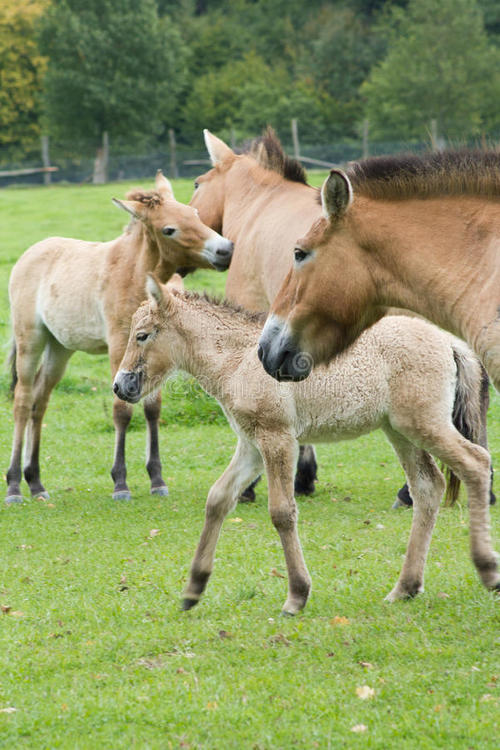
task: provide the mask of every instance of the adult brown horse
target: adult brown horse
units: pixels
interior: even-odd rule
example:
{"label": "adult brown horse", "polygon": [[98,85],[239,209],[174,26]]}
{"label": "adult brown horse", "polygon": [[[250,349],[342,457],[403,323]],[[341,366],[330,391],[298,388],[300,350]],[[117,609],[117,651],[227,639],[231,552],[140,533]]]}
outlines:
{"label": "adult brown horse", "polygon": [[[318,190],[308,185],[305,171],[299,162],[286,156],[279,141],[272,130],[268,129],[262,138],[255,141],[249,153],[237,154],[221,140],[205,129],[204,138],[214,168],[196,179],[194,194],[189,204],[198,209],[201,220],[234,242],[235,247],[226,283],[226,295],[229,300],[253,312],[267,312],[291,264],[290,248],[298,236],[304,233],[321,212],[317,199]],[[313,492],[317,466],[313,446],[302,446],[300,452],[295,483],[295,494],[309,494]],[[251,491],[243,497],[253,496]]]}
{"label": "adult brown horse", "polygon": [[[109,242],[90,242],[58,237],[48,238],[30,247],[21,257],[12,270],[9,286],[13,329],[14,433],[10,466],[7,473],[7,503],[21,502],[21,457],[24,435],[27,426],[26,463],[23,473],[33,496],[49,496],[40,480],[39,453],[42,421],[52,390],[62,377],[67,363],[74,352],[102,353],[109,351],[113,377],[125,350],[132,314],[145,296],[144,287],[147,272],[155,270],[161,281],[167,281],[179,265],[225,270],[230,263],[233,244],[202,223],[194,209],[175,200],[170,182],[159,171],[154,192],[136,190],[129,193],[126,201],[114,200],[116,205],[128,212],[131,222],[124,234]],[[132,415],[131,406],[116,398],[113,409],[115,428],[115,453],[112,471],[115,499],[127,499],[131,496],[126,481],[125,434]],[[143,405],[148,428],[147,466],[153,494],[168,494],[162,475],[158,444],[158,422],[162,398],[159,393]]]}
{"label": "adult brown horse", "polygon": [[[352,165],[347,172],[332,170],[321,191],[322,218],[315,221],[309,231],[289,249],[293,264],[274,302],[260,340],[259,354],[266,371],[275,377],[299,380],[307,376],[312,365],[327,362],[356,339],[360,332],[382,316],[387,306],[397,306],[415,311],[466,340],[479,356],[496,387],[500,390],[500,153],[458,151],[416,156],[371,158]],[[311,355],[305,360],[297,356],[301,351]]]}
{"label": "adult brown horse", "polygon": [[[268,129],[261,138],[254,142],[249,153],[237,155],[221,140],[205,129],[204,138],[214,168],[197,179],[191,205],[198,209],[201,219],[236,243],[226,283],[226,294],[229,300],[251,311],[258,312],[268,311],[292,264],[293,258],[291,251],[297,237],[305,233],[313,222],[318,222],[322,216],[318,190],[308,185],[305,171],[299,162],[287,156],[272,129]],[[303,446],[300,453],[295,482],[295,494],[311,494],[316,476],[316,462],[312,446]],[[398,492],[399,504],[412,505],[408,489],[406,484]]]}

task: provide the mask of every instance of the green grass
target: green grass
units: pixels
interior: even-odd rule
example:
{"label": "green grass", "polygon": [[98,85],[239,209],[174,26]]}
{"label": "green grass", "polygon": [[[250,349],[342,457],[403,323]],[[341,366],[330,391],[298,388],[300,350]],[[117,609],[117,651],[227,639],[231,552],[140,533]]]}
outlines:
{"label": "green grass", "polygon": [[[0,747],[53,748],[244,748],[264,750],[279,748],[497,748],[500,728],[500,603],[481,587],[468,555],[468,517],[465,500],[452,510],[443,509],[436,528],[427,567],[426,592],[414,601],[389,605],[382,600],[399,575],[412,513],[389,510],[404,475],[381,433],[357,441],[319,448],[320,480],[314,497],[300,500],[300,536],[313,581],[313,593],[304,614],[292,619],[278,617],[286,593],[285,566],[279,540],[267,515],[265,481],[259,485],[256,504],[239,506],[222,528],[215,570],[202,603],[189,613],[180,612],[179,601],[202,523],[206,491],[228,463],[236,442],[219,409],[188,377],[166,388],[161,427],[162,458],[171,496],[164,499],[150,497],[144,465],[144,418],[137,408],[128,439],[128,469],[133,502],[120,504],[111,500],[112,425],[109,368],[106,358],[76,354],[51,401],[43,430],[42,472],[52,499],[1,509],[0,603],[7,611],[0,615]],[[20,253],[33,242],[53,233],[98,240],[116,237],[125,221],[109,200],[124,195],[128,184],[0,190],[0,340],[6,354],[10,332],[6,289],[9,271]],[[2,466],[7,467],[13,426],[7,372],[0,377],[0,425]],[[500,465],[500,400],[493,394],[489,436],[495,465]],[[203,271],[189,278],[188,285],[222,292],[226,275]],[[180,180],[174,185],[179,200],[189,200],[192,183]],[[499,508],[492,509],[493,533],[500,547]],[[355,689],[367,685],[375,690],[374,698],[361,701]],[[363,724],[367,731],[353,734],[352,727]]]}

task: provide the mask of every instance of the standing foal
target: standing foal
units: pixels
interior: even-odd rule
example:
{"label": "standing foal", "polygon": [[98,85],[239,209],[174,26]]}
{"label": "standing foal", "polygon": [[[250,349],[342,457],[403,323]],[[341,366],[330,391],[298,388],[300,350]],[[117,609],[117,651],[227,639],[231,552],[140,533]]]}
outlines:
{"label": "standing foal", "polygon": [[[28,425],[24,475],[33,496],[49,496],[40,479],[39,456],[41,425],[51,392],[63,375],[67,362],[76,350],[95,354],[109,352],[113,377],[125,350],[132,314],[143,299],[146,273],[155,270],[161,281],[167,281],[180,265],[226,270],[231,260],[233,244],[202,223],[194,209],[176,201],[169,181],[158,171],[154,192],[131,191],[125,201],[112,199],[116,205],[131,214],[132,220],[126,232],[110,242],[93,242],[57,237],[48,238],[30,247],[21,257],[12,270],[9,286],[14,342],[12,351],[15,425],[10,466],[7,473],[7,503],[21,502],[21,457],[24,433]],[[125,434],[132,415],[132,407],[115,398],[113,409],[116,439],[112,473],[115,499],[127,499],[131,496],[126,481]],[[165,495],[168,491],[162,476],[158,445],[158,422],[161,404],[160,393],[145,401],[144,410],[148,428],[147,468],[153,494]]]}
{"label": "standing foal", "polygon": [[390,315],[365,332],[358,341],[327,368],[315,372],[303,383],[278,383],[264,374],[257,359],[258,321],[247,313],[189,294],[163,292],[152,277],[148,277],[149,301],[142,304],[133,317],[127,349],[114,382],[115,394],[133,403],[158,388],[165,377],[179,368],[191,374],[219,401],[239,441],[228,468],[210,489],[207,501],[205,523],[191,569],[183,605],[187,609],[198,603],[212,571],[216,544],[224,518],[234,506],[243,488],[265,468],[268,478],[270,515],[282,541],[288,570],[289,589],[284,611],[293,615],[305,606],[311,586],[297,531],[297,507],[294,499],[293,478],[299,443],[330,442],[356,437],[381,427],[391,443],[403,467],[415,503],[408,549],[399,579],[387,598],[391,601],[416,595],[423,590],[424,565],[446,481],[430,453],[440,458],[467,487],[470,508],[470,533],[472,557],[484,586],[500,589],[500,579],[490,537],[488,500],[490,461],[488,451],[475,443],[481,436],[482,373],[480,363],[462,342],[422,320]]}

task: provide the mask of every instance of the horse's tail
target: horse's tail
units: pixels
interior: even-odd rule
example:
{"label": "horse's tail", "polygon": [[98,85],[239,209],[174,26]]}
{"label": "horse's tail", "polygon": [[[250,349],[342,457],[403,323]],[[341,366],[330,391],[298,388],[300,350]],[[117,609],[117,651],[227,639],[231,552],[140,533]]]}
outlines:
{"label": "horse's tail", "polygon": [[[453,423],[457,430],[468,440],[487,448],[486,418],[489,402],[489,379],[486,372],[476,357],[460,342],[454,341],[452,345],[457,374],[455,397],[452,416]],[[445,503],[450,506],[457,500],[460,487],[460,480],[451,470],[447,468],[447,488],[445,498]]]}
{"label": "horse's tail", "polygon": [[11,372],[11,377],[10,390],[11,394],[13,394],[18,380],[17,375],[17,368],[16,364],[17,360],[17,350],[15,340],[13,340],[11,346],[8,358],[8,365]]}

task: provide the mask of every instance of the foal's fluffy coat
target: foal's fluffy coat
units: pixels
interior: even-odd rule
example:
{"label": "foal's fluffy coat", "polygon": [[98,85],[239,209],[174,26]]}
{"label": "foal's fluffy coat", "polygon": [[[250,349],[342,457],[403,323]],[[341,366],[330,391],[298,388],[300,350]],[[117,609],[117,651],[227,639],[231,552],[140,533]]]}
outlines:
{"label": "foal's fluffy coat", "polygon": [[461,341],[420,319],[399,316],[387,317],[362,334],[355,344],[325,368],[315,370],[307,380],[299,383],[278,383],[263,372],[256,351],[260,325],[254,316],[192,294],[170,293],[149,277],[150,299],[134,314],[128,346],[114,383],[117,395],[133,402],[158,387],[164,377],[179,368],[196,377],[205,389],[217,398],[238,438],[238,446],[228,468],[212,487],[208,495],[205,524],[193,563],[184,601],[186,609],[198,602],[212,570],[216,543],[224,517],[233,508],[241,491],[265,468],[268,477],[270,515],[283,543],[289,577],[289,592],[283,611],[294,614],[304,607],[310,590],[310,577],[305,564],[297,532],[297,510],[293,494],[293,473],[299,443],[344,440],[381,428],[393,446],[403,466],[414,501],[413,521],[408,548],[399,580],[387,598],[392,601],[422,592],[425,561],[445,482],[431,454],[444,461],[466,485],[471,513],[471,547],[473,559],[484,584],[492,589],[500,584],[489,532],[489,452],[463,437],[453,424],[453,411],[460,413],[475,440],[480,438],[480,398],[482,373],[478,360]]}

